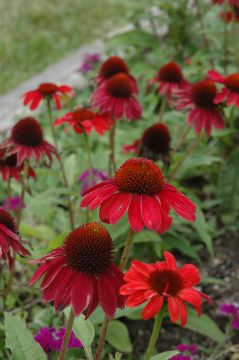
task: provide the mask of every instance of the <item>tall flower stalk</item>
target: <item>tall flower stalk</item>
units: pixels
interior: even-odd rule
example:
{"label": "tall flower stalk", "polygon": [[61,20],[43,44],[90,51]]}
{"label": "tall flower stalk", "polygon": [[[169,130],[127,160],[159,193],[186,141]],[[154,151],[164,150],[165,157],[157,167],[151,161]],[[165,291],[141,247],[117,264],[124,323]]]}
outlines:
{"label": "tall flower stalk", "polygon": [[[54,141],[54,145],[59,155],[59,162],[62,175],[63,182],[67,190],[69,191],[70,189],[69,183],[67,178],[63,162],[61,157],[59,151],[58,145],[57,138],[54,127],[53,122],[52,112],[51,107],[51,101],[50,97],[47,101],[48,116],[51,129],[52,135]],[[69,217],[69,221],[71,229],[74,229],[74,216],[72,203],[71,198],[69,192],[67,195],[67,205]]]}
{"label": "tall flower stalk", "polygon": [[154,323],[153,331],[152,332],[148,346],[148,347],[145,354],[144,360],[150,360],[151,356],[153,352],[158,338],[162,323],[164,315],[164,309],[162,308],[160,312],[156,315]]}

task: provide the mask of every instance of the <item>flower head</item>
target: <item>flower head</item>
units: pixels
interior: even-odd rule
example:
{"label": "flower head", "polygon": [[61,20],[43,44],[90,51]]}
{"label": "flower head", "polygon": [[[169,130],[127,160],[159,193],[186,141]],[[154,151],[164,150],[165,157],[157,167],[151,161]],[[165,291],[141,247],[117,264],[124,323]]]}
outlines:
{"label": "flower head", "polygon": [[[17,181],[20,181],[21,177],[21,173],[22,173],[24,169],[23,165],[19,166],[17,166],[17,154],[7,155],[8,152],[6,147],[5,149],[0,149],[0,170],[2,177],[3,181],[7,182],[9,178],[13,178]],[[29,167],[28,172],[28,176],[35,178],[37,176],[36,175],[32,167]]]}
{"label": "flower head", "polygon": [[221,84],[224,85],[224,86],[217,95],[214,99],[214,103],[217,104],[221,103],[225,101],[226,101],[227,106],[229,106],[233,105],[237,107],[239,107],[239,73],[235,73],[225,77],[214,71],[210,71],[209,70],[208,75],[212,80]]}
{"label": "flower head", "polygon": [[187,264],[177,269],[175,257],[170,253],[165,251],[164,253],[165,261],[158,262],[151,264],[146,264],[137,260],[133,261],[130,268],[124,277],[126,284],[121,287],[120,293],[127,296],[126,301],[126,306],[131,307],[135,307],[148,301],[142,312],[142,317],[147,320],[155,316],[160,312],[164,303],[167,304],[171,321],[175,323],[180,318],[182,327],[187,323],[187,311],[185,302],[191,304],[197,311],[200,316],[202,312],[202,302],[203,298],[210,302],[210,298],[203,293],[193,288],[200,282],[200,275],[198,269],[193,265]]}
{"label": "flower head", "polygon": [[196,133],[200,133],[202,129],[205,129],[206,134],[210,136],[212,128],[213,127],[220,129],[224,127],[224,121],[220,111],[214,102],[217,92],[215,84],[212,80],[207,79],[198,82],[192,85],[188,85],[184,90],[178,91],[177,95],[179,96],[177,103],[177,110],[187,108],[191,109],[188,115],[187,121],[190,126],[194,126]]}
{"label": "flower head", "polygon": [[128,120],[139,119],[141,115],[141,108],[139,104],[134,96],[135,91],[131,78],[127,74],[123,73],[118,73],[112,76],[108,79],[101,83],[92,95],[91,100],[94,107],[98,107],[100,111],[104,113],[107,112],[112,117],[118,119],[124,117]]}
{"label": "flower head", "polygon": [[95,169],[93,169],[93,183],[91,183],[91,179],[90,178],[91,174],[90,170],[87,170],[85,171],[80,175],[78,179],[81,183],[81,194],[82,194],[86,191],[93,185],[95,185],[99,183],[108,179],[108,176],[106,172],[104,171],[99,171]]}
{"label": "flower head", "polygon": [[16,211],[18,210],[20,206],[25,209],[26,205],[25,203],[22,204],[20,196],[13,196],[15,197],[10,197],[8,201],[8,199],[5,199],[2,203],[1,208],[7,211],[7,210],[11,210]]}
{"label": "flower head", "polygon": [[117,307],[122,308],[124,304],[124,298],[119,295],[119,288],[123,283],[123,274],[113,262],[113,247],[112,240],[109,233],[103,225],[96,223],[88,223],[73,230],[65,239],[63,246],[59,247],[40,259],[30,261],[33,263],[40,263],[40,266],[35,273],[30,282],[30,286],[45,275],[40,287],[42,291],[42,300],[45,302],[54,301],[55,309],[63,308],[71,304],[76,316],[86,310],[86,318],[90,315],[100,303],[107,316],[113,317]]}
{"label": "flower head", "polygon": [[98,53],[93,53],[91,54],[86,54],[83,59],[83,62],[79,70],[77,70],[84,74],[85,74],[92,70],[95,64],[101,61],[101,55]]}
{"label": "flower head", "polygon": [[16,224],[14,219],[10,213],[3,209],[0,209],[0,257],[4,260],[8,259],[10,266],[12,265],[12,252],[27,256],[29,253],[21,244],[17,230]]}
{"label": "flower head", "polygon": [[43,83],[39,85],[37,89],[28,92],[22,95],[23,103],[25,106],[29,105],[31,110],[33,110],[37,108],[43,99],[48,99],[53,100],[57,109],[61,109],[61,100],[63,100],[65,96],[73,96],[74,94],[73,89],[69,86],[65,85],[57,86],[56,84],[50,83]]}
{"label": "flower head", "polygon": [[190,221],[195,221],[195,206],[193,202],[165,181],[163,174],[159,168],[150,160],[143,158],[136,158],[125,161],[117,171],[114,177],[90,188],[83,196],[81,207],[88,207],[92,210],[100,206],[100,218],[104,223],[115,224],[128,210],[128,218],[130,226],[134,231],[139,232],[145,226],[152,230],[163,232],[171,226],[172,218],[168,215],[171,207],[182,217]]}
{"label": "flower head", "polygon": [[165,155],[169,153],[170,147],[170,142],[171,140],[169,130],[166,124],[161,123],[157,123],[147,128],[143,133],[141,138],[136,140],[130,145],[123,145],[123,152],[126,153],[132,152],[140,156],[148,158],[152,160],[157,160],[160,155]]}
{"label": "flower head", "polygon": [[231,325],[233,329],[238,330],[239,330],[239,304],[222,304],[220,307],[220,313],[223,315],[232,317],[232,320]]}
{"label": "flower head", "polygon": [[184,80],[182,72],[179,66],[174,62],[169,62],[163,66],[159,69],[157,74],[156,77],[151,80],[150,80],[149,84],[159,84],[158,91],[161,94],[165,94],[170,101],[174,92],[180,89],[183,89],[187,84],[188,83]]}
{"label": "flower head", "polygon": [[52,161],[52,153],[57,157],[59,157],[54,147],[46,141],[44,140],[42,128],[36,119],[32,117],[25,117],[17,122],[12,128],[10,137],[0,146],[0,150],[4,149],[9,156],[16,155],[17,159],[17,167],[21,167],[25,159],[26,160],[35,159],[37,164],[43,156],[46,155],[51,163]]}
{"label": "flower head", "polygon": [[99,73],[97,78],[98,84],[100,84],[115,75],[121,73],[121,74],[125,74],[130,78],[134,91],[137,95],[138,89],[136,79],[129,73],[129,69],[125,61],[121,58],[117,56],[112,56],[107,59],[107,60],[103,62],[100,68]]}
{"label": "flower head", "polygon": [[62,117],[57,119],[54,123],[55,126],[59,125],[63,123],[68,123],[73,129],[77,134],[87,133],[87,134],[91,133],[93,129],[100,135],[102,135],[109,130],[113,122],[106,114],[102,114],[94,112],[87,108],[76,108],[75,110],[66,114]]}
{"label": "flower head", "polygon": [[[45,352],[45,353],[49,354],[53,351],[55,351],[59,352],[62,344],[66,329],[62,327],[58,330],[53,327],[49,328],[50,327],[44,327],[40,329],[39,330],[37,334],[34,338],[36,342],[38,342]],[[70,336],[67,348],[80,348],[83,346],[82,345],[79,339],[77,339],[73,331],[72,331],[70,335]]]}

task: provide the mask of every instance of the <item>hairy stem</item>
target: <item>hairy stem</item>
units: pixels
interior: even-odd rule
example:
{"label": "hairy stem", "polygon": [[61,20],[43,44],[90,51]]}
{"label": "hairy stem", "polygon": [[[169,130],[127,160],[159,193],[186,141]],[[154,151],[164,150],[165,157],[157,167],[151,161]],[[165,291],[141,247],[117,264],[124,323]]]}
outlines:
{"label": "hairy stem", "polygon": [[158,337],[160,329],[162,324],[164,313],[163,308],[162,308],[155,318],[154,326],[153,329],[149,343],[145,355],[144,360],[150,360],[152,353],[154,350]]}
{"label": "hairy stem", "polygon": [[[52,135],[54,141],[54,145],[57,152],[59,156],[59,163],[62,175],[63,181],[64,184],[66,189],[69,190],[70,188],[66,174],[65,170],[64,165],[61,158],[58,147],[57,138],[55,130],[53,123],[52,113],[51,108],[51,100],[49,99],[48,98],[47,103],[48,115],[51,129]],[[74,219],[73,208],[70,195],[68,193],[67,196],[67,205],[69,217],[69,221],[71,229],[73,230],[74,228]]]}
{"label": "hairy stem", "polygon": [[67,347],[69,340],[73,325],[75,317],[75,316],[72,309],[71,310],[68,319],[66,327],[65,335],[64,336],[63,341],[59,355],[57,359],[60,360],[64,360],[67,349]]}

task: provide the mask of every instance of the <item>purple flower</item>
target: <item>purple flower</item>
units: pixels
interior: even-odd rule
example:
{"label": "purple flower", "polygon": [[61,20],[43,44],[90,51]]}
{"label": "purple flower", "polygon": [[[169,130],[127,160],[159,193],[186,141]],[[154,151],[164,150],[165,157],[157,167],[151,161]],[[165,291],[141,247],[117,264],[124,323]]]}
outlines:
{"label": "purple flower", "polygon": [[[3,200],[1,207],[3,209],[7,211],[12,210],[17,211],[19,207],[21,204],[21,198],[18,196],[14,196],[16,197],[10,197],[9,202],[7,199]],[[27,207],[26,206],[23,202],[23,208]]]}
{"label": "purple flower", "polygon": [[[64,336],[65,332],[65,328],[61,327],[58,331],[54,327],[50,328],[48,327],[44,327],[39,330],[37,334],[34,338],[40,345],[46,353],[51,353],[49,352],[55,351],[59,352],[60,351]],[[68,348],[81,348],[82,346],[80,340],[76,338],[74,333],[72,332],[71,332],[69,341],[68,346]]]}
{"label": "purple flower", "polygon": [[233,318],[232,319],[231,325],[233,329],[238,330],[239,328],[239,305],[237,304],[222,304],[219,309],[221,314],[225,316],[229,316]]}
{"label": "purple flower", "polygon": [[81,194],[82,194],[86,191],[92,186],[97,184],[108,179],[108,176],[106,172],[104,171],[99,171],[93,168],[92,170],[93,174],[93,180],[91,184],[90,177],[90,170],[87,170],[82,173],[78,179],[82,184],[81,185]]}
{"label": "purple flower", "polygon": [[192,356],[194,355],[198,352],[198,348],[196,344],[190,345],[184,344],[180,344],[176,346],[176,349],[180,351],[181,354],[176,355],[170,358],[172,360],[191,360],[195,357]]}
{"label": "purple flower", "polygon": [[84,74],[92,70],[95,64],[101,61],[101,55],[98,53],[94,53],[92,54],[86,54],[84,57],[83,62],[81,66],[78,70],[79,71]]}

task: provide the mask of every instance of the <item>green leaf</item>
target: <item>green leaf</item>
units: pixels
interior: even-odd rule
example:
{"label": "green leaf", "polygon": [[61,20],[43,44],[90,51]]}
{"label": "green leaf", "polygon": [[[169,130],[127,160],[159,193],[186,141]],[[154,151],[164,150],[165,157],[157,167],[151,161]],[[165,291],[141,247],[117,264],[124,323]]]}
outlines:
{"label": "green leaf", "polygon": [[212,257],[214,255],[212,238],[208,232],[208,226],[205,220],[204,214],[203,213],[199,207],[200,206],[197,206],[196,215],[196,220],[193,224],[193,225],[197,231],[201,239],[205,244],[208,250]]}
{"label": "green leaf", "polygon": [[6,347],[10,349],[12,353],[12,360],[46,360],[46,356],[43,350],[40,346],[34,339],[30,331],[26,327],[26,326],[21,320],[14,316],[8,313],[5,313],[5,323],[6,343]]}
{"label": "green leaf", "polygon": [[[134,316],[135,313],[137,317],[137,315],[139,310],[143,310],[142,309],[144,306],[144,304],[134,308],[127,308],[127,307],[122,310],[121,309],[117,309],[115,314],[114,319],[116,319],[124,316],[128,317],[128,315],[133,316]],[[94,325],[98,325],[102,323],[105,315],[100,307],[98,307],[90,317],[90,319]]]}
{"label": "green leaf", "polygon": [[132,350],[132,345],[131,343],[126,325],[121,322],[116,320],[117,321],[111,321],[109,324],[106,336],[106,339],[110,345],[114,347],[116,349],[122,352],[130,353]]}
{"label": "green leaf", "polygon": [[167,360],[171,358],[173,356],[179,354],[179,351],[177,350],[173,350],[175,351],[168,351],[161,353],[158,354],[152,357],[151,356],[151,360]]}
{"label": "green leaf", "polygon": [[194,309],[189,308],[187,309],[188,313],[188,319],[187,323],[185,327],[190,330],[194,331],[203,335],[213,340],[218,343],[223,343],[225,339],[225,335],[220,329],[216,323],[208,316],[204,314],[199,317]]}
{"label": "green leaf", "polygon": [[[92,360],[93,360],[93,356],[92,352],[91,345],[94,339],[95,333],[94,327],[92,323],[89,319],[86,320],[84,315],[82,313],[80,316],[75,318],[73,325],[73,330],[78,339],[80,340],[84,348],[84,349],[87,359]],[[65,308],[64,312],[67,318],[69,317],[70,312],[70,308]]]}

